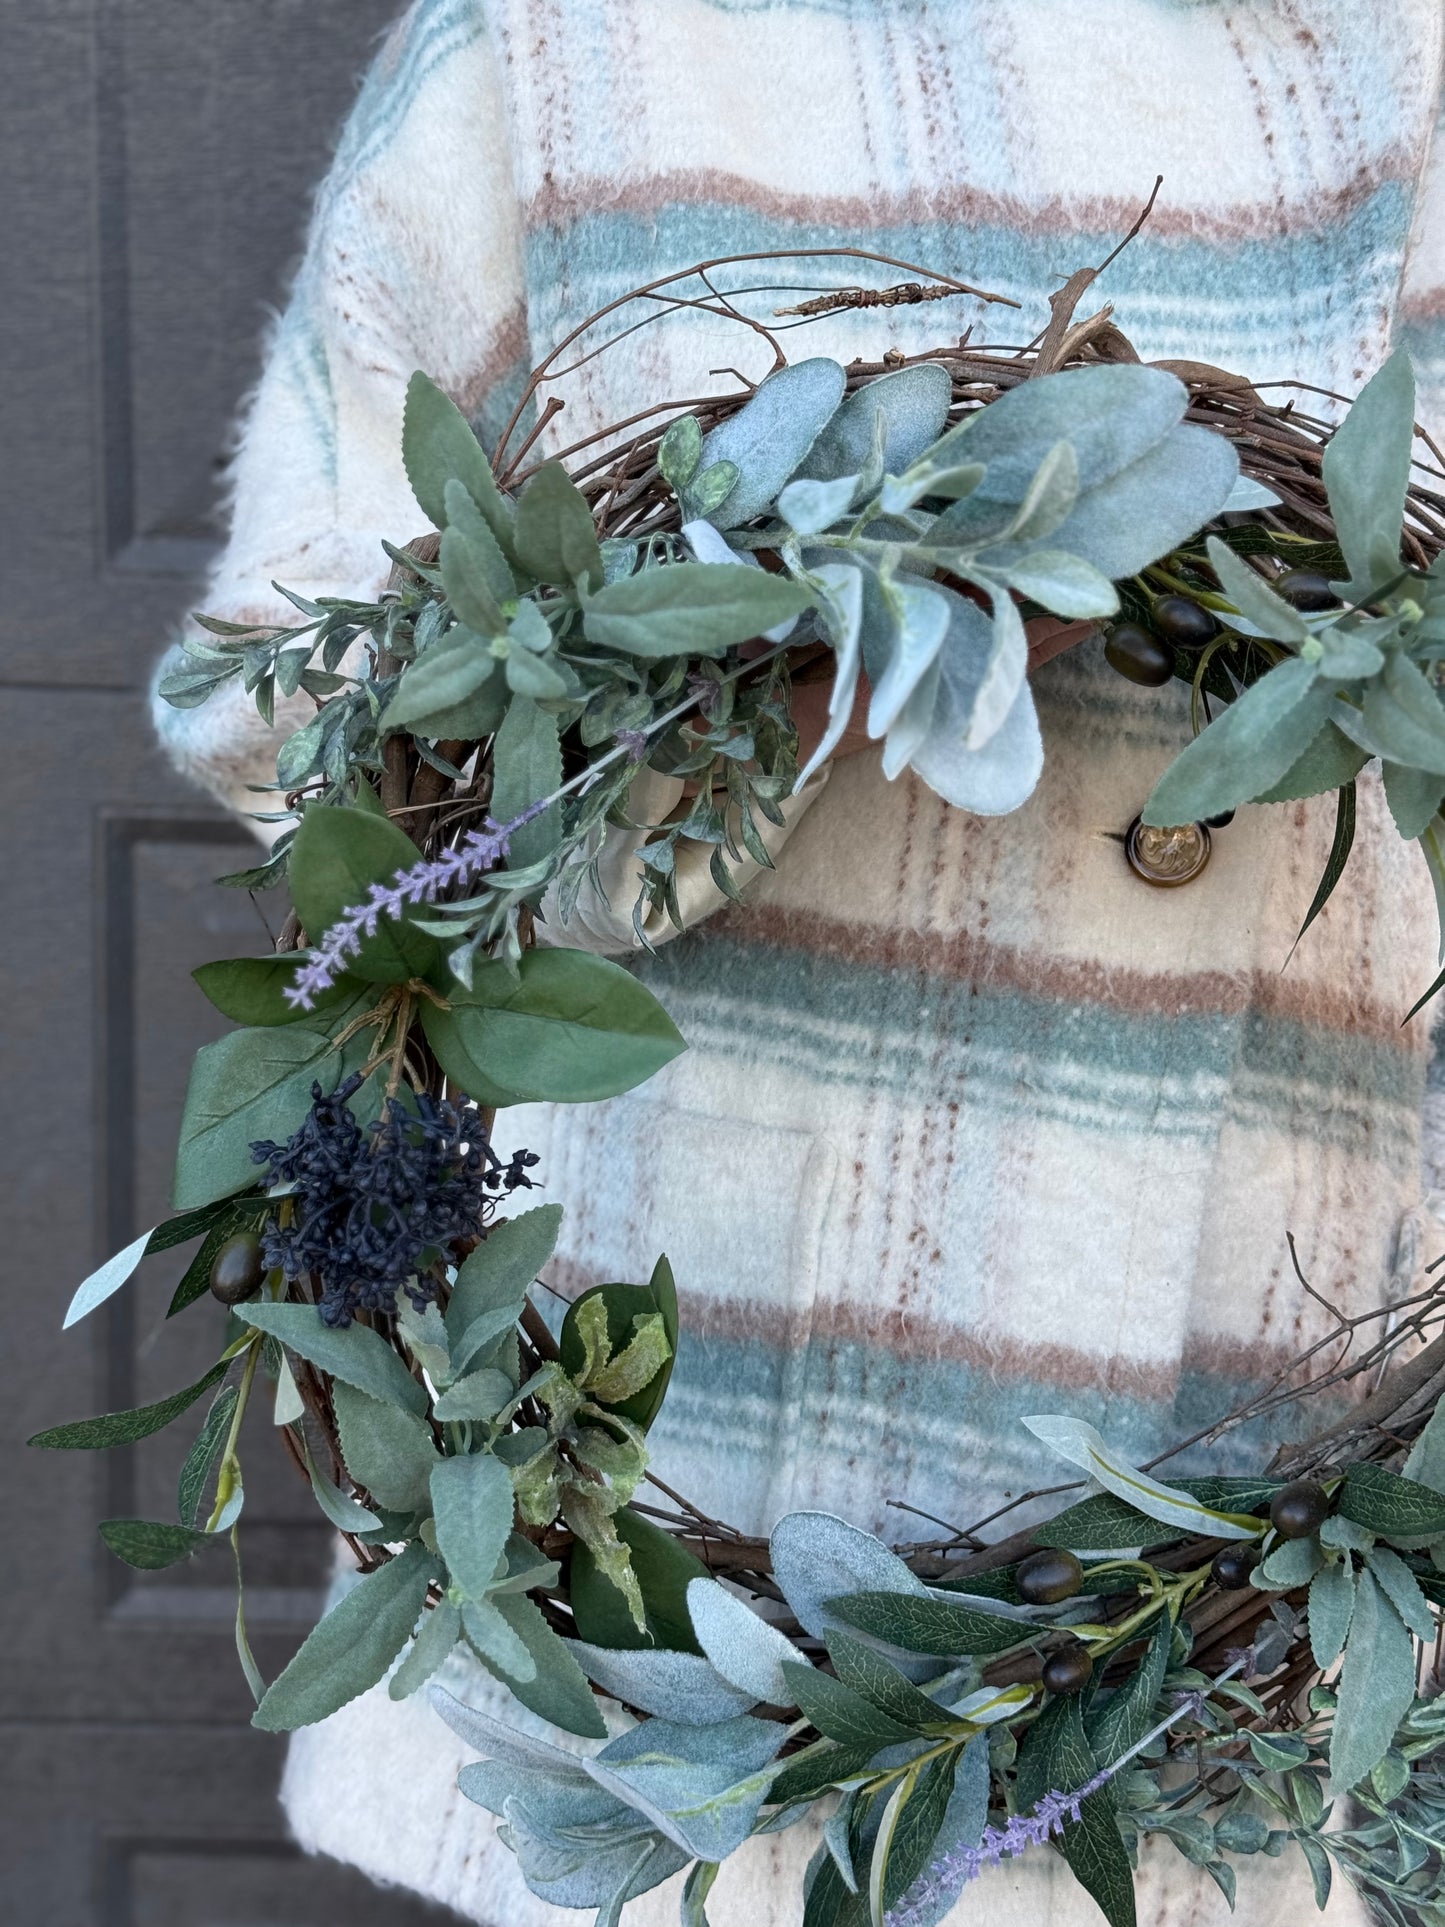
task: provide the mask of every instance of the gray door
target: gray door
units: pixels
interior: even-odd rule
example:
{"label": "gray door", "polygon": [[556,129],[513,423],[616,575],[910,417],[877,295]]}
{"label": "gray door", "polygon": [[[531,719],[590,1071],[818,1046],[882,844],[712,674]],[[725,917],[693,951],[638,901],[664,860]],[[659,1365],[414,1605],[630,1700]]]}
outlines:
{"label": "gray door", "polygon": [[[0,24],[5,79],[0,127],[0,681],[3,691],[3,922],[0,926],[0,1019],[5,1077],[0,1416],[6,1450],[0,1554],[0,1915],[6,1927],[418,1927],[443,1915],[288,1846],[276,1796],[283,1746],[249,1729],[250,1701],[233,1652],[233,1576],[224,1550],[155,1576],[132,1573],[105,1553],[95,1523],[111,1516],[175,1517],[175,1474],[193,1429],[187,1422],[125,1455],[23,1452],[21,1439],[61,1419],[145,1402],[194,1379],[215,1354],[219,1309],[203,1305],[167,1326],[163,1314],[179,1267],[152,1260],[143,1283],[61,1339],[59,1324],[70,1289],[97,1261],[166,1213],[170,1157],[190,1052],[223,1027],[187,975],[200,960],[264,948],[268,936],[255,903],[209,880],[247,861],[248,839],[164,768],[152,743],[144,696],[150,665],[214,549],[216,476],[235,404],[255,375],[267,306],[281,299],[315,184],[375,38],[399,0],[10,0]],[[271,1438],[262,1408],[246,1449],[248,1612],[261,1669],[273,1677],[315,1616],[331,1552],[308,1497]]]}

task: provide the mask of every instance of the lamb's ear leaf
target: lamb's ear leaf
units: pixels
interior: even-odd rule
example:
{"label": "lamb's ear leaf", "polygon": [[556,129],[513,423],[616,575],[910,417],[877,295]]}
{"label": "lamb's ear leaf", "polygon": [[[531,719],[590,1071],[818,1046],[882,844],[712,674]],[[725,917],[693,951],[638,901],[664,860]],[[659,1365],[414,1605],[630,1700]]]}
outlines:
{"label": "lamb's ear leaf", "polygon": [[420,507],[438,529],[447,527],[445,491],[448,480],[460,480],[482,514],[505,555],[513,556],[513,504],[500,492],[489,462],[464,414],[429,377],[417,371],[408,383],[403,422],[403,461],[409,483]]}
{"label": "lamb's ear leaf", "polygon": [[840,403],[846,383],[844,369],[834,361],[819,356],[786,366],[763,381],[746,404],[706,436],[701,449],[701,469],[725,459],[736,465],[738,478],[721,503],[707,514],[720,529],[734,527],[764,512],[799,468]]}
{"label": "lamb's ear leaf", "polygon": [[1415,382],[1409,354],[1397,349],[1368,382],[1327,445],[1323,461],[1323,473],[1338,540],[1351,572],[1351,589],[1359,599],[1398,575],[1405,499],[1413,450]]}
{"label": "lamb's ear leaf", "polygon": [[799,479],[831,480],[859,474],[869,464],[878,427],[882,428],[880,456],[881,468],[891,475],[903,475],[942,433],[953,393],[949,371],[939,362],[920,362],[885,374],[854,390],[837,408],[797,471]]}
{"label": "lamb's ear leaf", "polygon": [[419,1541],[411,1541],[399,1555],[358,1581],[319,1623],[262,1698],[252,1723],[263,1730],[290,1731],[326,1718],[377,1683],[408,1640],[424,1606],[429,1584],[441,1576],[442,1567]]}
{"label": "lamb's ear leaf", "polygon": [[533,1713],[568,1732],[590,1738],[605,1739],[608,1731],[585,1677],[565,1642],[552,1631],[535,1603],[522,1595],[497,1594],[491,1602],[529,1651],[536,1670],[534,1679],[522,1682],[482,1655],[484,1662]]}

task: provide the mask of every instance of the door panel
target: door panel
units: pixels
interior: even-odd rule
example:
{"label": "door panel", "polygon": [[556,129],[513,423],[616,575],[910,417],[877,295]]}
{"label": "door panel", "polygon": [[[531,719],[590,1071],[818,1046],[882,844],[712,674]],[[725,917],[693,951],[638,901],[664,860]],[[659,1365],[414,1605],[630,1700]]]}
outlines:
{"label": "door panel", "polygon": [[[263,951],[282,910],[211,882],[250,860],[255,841],[163,766],[148,718],[144,687],[169,630],[194,597],[218,535],[218,479],[236,409],[256,377],[267,316],[284,298],[314,188],[367,57],[399,0],[35,0],[5,8],[5,300],[0,306],[0,824],[5,885],[0,997],[6,1160],[0,1419],[6,1462],[0,1645],[0,1919],[17,1927],[319,1927],[334,1920],[413,1927],[450,1917],[292,1849],[276,1799],[283,1745],[248,1728],[250,1700],[233,1651],[234,1575],[225,1547],[172,1571],[140,1575],[109,1558],[95,1528],[107,1516],[175,1517],[176,1472],[206,1408],[124,1454],[25,1452],[23,1438],[61,1420],[150,1400],[197,1378],[218,1352],[221,1314],[209,1302],[170,1322],[164,1314],[188,1252],[148,1262],[143,1278],[62,1339],[58,1328],[70,1291],[94,1264],[166,1214],[175,1137],[191,1052],[225,1027],[188,976],[206,958]],[[247,1421],[247,1616],[261,1669],[274,1676],[316,1616],[332,1556],[328,1532],[274,1437],[265,1396]]]}

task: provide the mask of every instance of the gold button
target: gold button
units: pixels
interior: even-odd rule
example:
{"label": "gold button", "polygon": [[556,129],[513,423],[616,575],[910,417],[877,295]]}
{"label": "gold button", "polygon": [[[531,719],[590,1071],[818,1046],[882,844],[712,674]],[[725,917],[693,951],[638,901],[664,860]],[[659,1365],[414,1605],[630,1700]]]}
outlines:
{"label": "gold button", "polygon": [[1131,868],[1145,881],[1158,887],[1175,887],[1189,882],[1199,875],[1208,863],[1211,850],[1211,836],[1208,828],[1203,822],[1171,827],[1145,826],[1137,817],[1126,834],[1125,849]]}

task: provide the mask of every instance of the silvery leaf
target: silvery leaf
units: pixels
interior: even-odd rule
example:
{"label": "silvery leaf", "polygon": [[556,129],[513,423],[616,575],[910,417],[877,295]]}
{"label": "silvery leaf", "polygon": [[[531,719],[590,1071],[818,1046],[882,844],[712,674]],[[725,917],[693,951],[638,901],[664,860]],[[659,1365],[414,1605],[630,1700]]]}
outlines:
{"label": "silvery leaf", "polygon": [[570,1641],[570,1647],[588,1677],[614,1697],[664,1719],[698,1725],[711,1725],[737,1718],[756,1703],[756,1696],[744,1691],[721,1675],[708,1660],[695,1654],[664,1649],[610,1650],[583,1641]]}
{"label": "silvery leaf", "polygon": [[1234,484],[1223,506],[1222,513],[1247,512],[1279,506],[1282,499],[1271,489],[1253,478],[1241,474]]}
{"label": "silvery leaf", "polygon": [[469,1764],[459,1770],[457,1784],[466,1799],[501,1817],[510,1798],[518,1798],[539,1826],[558,1830],[572,1826],[606,1827],[629,1831],[639,1836],[649,1831],[634,1810],[582,1774],[562,1774],[538,1767],[490,1759]]}
{"label": "silvery leaf", "polygon": [[822,356],[784,367],[766,379],[743,408],[713,429],[705,438],[701,453],[702,468],[725,459],[737,465],[739,479],[707,517],[719,528],[732,528],[764,512],[798,469],[837,408],[846,384],[842,366]]}
{"label": "silvery leaf", "polygon": [[1289,1591],[1308,1583],[1324,1564],[1324,1556],[1317,1539],[1312,1537],[1281,1540],[1253,1570],[1249,1582],[1259,1590]]}
{"label": "silvery leaf", "polygon": [[699,1643],[717,1673],[754,1701],[787,1706],[792,1699],[780,1665],[783,1660],[797,1662],[803,1657],[790,1640],[716,1580],[692,1579],[687,1589],[688,1611]]}
{"label": "silvery leaf", "polygon": [[536,1659],[518,1634],[494,1605],[482,1599],[469,1599],[461,1608],[462,1626],[468,1640],[478,1655],[505,1674],[509,1682],[524,1686],[537,1679]]}
{"label": "silvery leaf", "polygon": [[[1370,758],[1370,752],[1358,746],[1331,720],[1327,720],[1311,743],[1277,782],[1251,800],[1265,802],[1297,800],[1333,791],[1352,781]],[[1348,706],[1337,700],[1329,713],[1331,717]]]}
{"label": "silvery leaf", "polygon": [[1408,1628],[1421,1640],[1434,1641],[1437,1629],[1434,1614],[1409,1567],[1395,1552],[1385,1546],[1377,1546],[1365,1553],[1366,1565]]}
{"label": "silvery leaf", "polygon": [[666,1836],[700,1860],[723,1860],[747,1838],[774,1776],[772,1763],[785,1735],[778,1724],[744,1717],[705,1727],[678,1725],[652,1719],[618,1737],[585,1766],[595,1782],[636,1807]]}
{"label": "silvery leaf", "polygon": [[1158,445],[1183,417],[1189,399],[1185,386],[1169,372],[1136,364],[1119,364],[1065,371],[1023,382],[957,425],[930,451],[929,458],[936,466],[962,461],[983,461],[989,472],[978,493],[987,500],[1020,503],[1046,454],[1060,440],[1071,442],[1077,459],[1080,490],[1091,491],[1131,466]]}
{"label": "silvery leaf", "polygon": [[1343,1649],[1354,1608],[1355,1578],[1352,1561],[1348,1557],[1328,1563],[1315,1575],[1310,1585],[1308,1619],[1312,1652],[1316,1665],[1323,1671],[1332,1666]]}
{"label": "silvery leaf", "polygon": [[[1333,680],[1348,681],[1372,677],[1381,671],[1386,659],[1383,653],[1367,635],[1343,623],[1334,623],[1316,632],[1312,642],[1318,647],[1315,656],[1322,673]],[[1307,647],[1307,653],[1315,653]]]}
{"label": "silvery leaf", "polygon": [[1299,645],[1309,640],[1310,630],[1298,611],[1273,591],[1263,579],[1217,537],[1210,534],[1206,543],[1208,556],[1223,591],[1241,614],[1256,626],[1262,635],[1286,644]]}
{"label": "silvery leaf", "polygon": [[1028,644],[1023,622],[1016,605],[1005,591],[993,594],[992,643],[974,703],[965,745],[973,752],[984,747],[1004,723],[1024,683],[1027,670]]}
{"label": "silvery leaf", "polygon": [[[1114,581],[1130,577],[1189,538],[1219,513],[1239,470],[1234,446],[1210,430],[1186,423],[1174,429],[1130,467],[1091,489],[1086,483],[1073,512],[1050,534],[1050,545],[1080,556]],[[990,553],[990,567],[1004,567],[1013,558],[1008,544],[1001,544],[1002,554]]]}
{"label": "silvery leaf", "polygon": [[[453,1583],[471,1600],[481,1600],[489,1589],[513,1525],[514,1505],[512,1478],[508,1468],[488,1451],[477,1451],[468,1455],[445,1458],[434,1464],[430,1474],[430,1490],[438,1548],[447,1563]],[[515,1671],[506,1660],[497,1661]],[[513,1635],[511,1642],[521,1650]]]}
{"label": "silvery leaf", "polygon": [[832,479],[856,473],[868,465],[880,417],[883,427],[881,455],[883,469],[895,475],[910,467],[943,431],[952,395],[952,381],[947,369],[937,362],[921,362],[877,378],[852,392],[839,406],[797,472],[804,478]]}
{"label": "silvery leaf", "polygon": [[788,484],[780,494],[776,505],[779,513],[796,534],[805,536],[819,533],[829,528],[845,514],[852,500],[857,479],[857,475],[846,475],[832,480],[797,479]]}
{"label": "silvery leaf", "polygon": [[851,1853],[849,1838],[855,1807],[855,1794],[851,1792],[845,1793],[823,1827],[823,1843],[850,1893],[856,1894],[859,1890]]}
{"label": "silvery leaf", "polygon": [[1351,573],[1351,585],[1359,598],[1390,581],[1399,571],[1404,505],[1413,448],[1415,385],[1409,354],[1397,349],[1367,383],[1325,449],[1323,473],[1338,540]]}
{"label": "silvery leaf", "polygon": [[846,1623],[826,1610],[826,1601],[857,1591],[897,1591],[921,1596],[927,1592],[922,1582],[880,1540],[823,1511],[797,1511],[779,1520],[770,1538],[774,1578],[804,1629],[817,1637],[829,1630],[848,1630]]}
{"label": "silvery leaf", "polygon": [[[960,464],[941,469],[923,462],[899,477],[889,476],[883,482],[879,500],[884,513],[894,515],[903,514],[926,497],[937,497],[959,502],[972,494],[987,472],[981,463]],[[1000,528],[1005,526],[1008,518],[991,508],[990,515]]]}
{"label": "silvery leaf", "polygon": [[[756,556],[747,551],[733,550],[719,530],[705,520],[698,519],[684,523],[681,532],[699,562],[741,563],[754,568],[762,568]],[[789,618],[761,632],[765,640],[775,643],[783,641],[796,625],[796,617]]]}
{"label": "silvery leaf", "polygon": [[430,1679],[451,1653],[461,1635],[461,1615],[457,1606],[445,1593],[432,1609],[424,1613],[412,1645],[388,1681],[388,1695],[394,1702],[408,1698]]}
{"label": "silvery leaf", "polygon": [[110,1258],[80,1285],[73,1296],[62,1323],[62,1330],[68,1329],[106,1300],[125,1283],[137,1268],[153,1234],[153,1227]]}
{"label": "silvery leaf", "polygon": [[1014,562],[1005,573],[1009,586],[1058,615],[1074,619],[1104,618],[1118,613],[1119,598],[1110,580],[1088,563],[1061,550],[1043,549],[1031,551]]}
{"label": "silvery leaf", "polygon": [[1162,777],[1144,807],[1145,824],[1168,826],[1192,822],[1224,812],[1271,788],[1309,751],[1330,711],[1334,693],[1312,664],[1296,657],[1275,666],[1250,687],[1181,752]]}
{"label": "silvery leaf", "polygon": [[1334,1791],[1345,1792],[1369,1774],[1391,1746],[1398,1725],[1414,1701],[1416,1688],[1416,1649],[1410,1634],[1369,1571],[1359,1576],[1355,1606],[1338,1687],[1338,1701],[1331,1734],[1330,1771]]}
{"label": "silvery leaf", "polygon": [[982,815],[1003,815],[1020,807],[1033,792],[1043,768],[1043,749],[1031,692],[1025,681],[1002,725],[979,751],[966,749],[964,740],[975,684],[952,656],[944,656],[935,720],[928,737],[912,759],[912,768],[936,793],[955,806]]}
{"label": "silvery leaf", "polygon": [[795,794],[830,755],[845,732],[854,705],[861,659],[861,628],[863,611],[864,581],[860,568],[843,564],[824,563],[812,570],[809,580],[821,584],[823,594],[819,609],[836,654],[834,680],[830,697],[828,725],[822,740],[797,777]]}
{"label": "silvery leaf", "polygon": [[1322,1544],[1331,1548],[1365,1552],[1375,1545],[1376,1537],[1374,1533],[1338,1512],[1330,1515],[1321,1523],[1318,1536]]}
{"label": "silvery leaf", "polygon": [[[935,1868],[958,1848],[978,1846],[987,1822],[991,1784],[988,1735],[982,1734],[971,1740],[958,1759],[953,1788],[941,1826],[930,1850],[930,1861]],[[966,1882],[967,1874],[961,1867],[954,1881],[943,1884],[927,1902],[915,1906],[909,1916],[911,1927],[938,1927],[952,1911]]]}
{"label": "silvery leaf", "polygon": [[557,1907],[611,1909],[614,1921],[619,1905],[655,1887],[683,1866],[691,1856],[670,1841],[630,1820],[602,1833],[593,1827],[549,1829],[518,1795],[505,1801],[504,1818],[508,1838],[530,1891]]}
{"label": "silvery leaf", "polygon": [[1417,839],[1425,833],[1445,798],[1445,776],[1406,767],[1387,761],[1382,766],[1383,784],[1388,805],[1399,835],[1407,841]]}
{"label": "silvery leaf", "polygon": [[925,742],[933,726],[941,683],[941,661],[935,659],[913,690],[900,713],[888,730],[881,759],[884,777],[891,782],[909,765],[914,754]]}
{"label": "silvery leaf", "polygon": [[1389,654],[1382,674],[1370,683],[1364,698],[1361,721],[1377,753],[1389,760],[1445,775],[1445,713],[1434,685],[1402,649],[1394,649]]}
{"label": "silvery leaf", "polygon": [[461,1701],[441,1687],[432,1686],[428,1694],[434,1709],[449,1727],[474,1750],[507,1765],[542,1768],[552,1774],[571,1776],[577,1784],[588,1784],[580,1763],[581,1749],[575,1752],[529,1735]]}
{"label": "silvery leaf", "polygon": [[1051,535],[1063,524],[1076,504],[1080,492],[1078,462],[1072,444],[1061,440],[1048,451],[1030,483],[1017,514],[1006,531],[1009,537],[1020,543],[1037,543]]}
{"label": "silvery leaf", "polygon": [[1223,1512],[1203,1505],[1188,1494],[1154,1479],[1107,1446],[1095,1427],[1075,1418],[1061,1415],[1043,1415],[1023,1418],[1024,1426],[1062,1458],[1088,1472],[1098,1483],[1148,1516],[1187,1531],[1223,1539],[1248,1539],[1257,1537],[1262,1529],[1262,1521]]}
{"label": "silvery leaf", "polygon": [[887,732],[900,713],[910,694],[938,655],[950,624],[950,603],[940,591],[925,584],[899,579],[884,585],[884,597],[895,621],[885,666],[874,678],[868,717],[868,734],[876,740]]}

